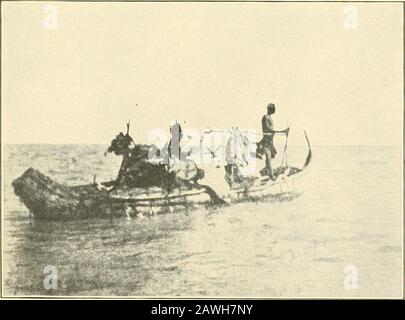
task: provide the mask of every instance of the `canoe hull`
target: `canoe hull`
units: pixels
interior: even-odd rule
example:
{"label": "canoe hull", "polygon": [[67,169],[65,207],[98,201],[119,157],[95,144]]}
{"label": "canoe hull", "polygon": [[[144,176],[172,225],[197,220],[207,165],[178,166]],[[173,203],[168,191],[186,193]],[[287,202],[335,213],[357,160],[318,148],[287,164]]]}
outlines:
{"label": "canoe hull", "polygon": [[[30,168],[12,183],[15,194],[19,197],[35,218],[49,220],[64,220],[96,218],[128,217],[149,214],[159,214],[184,210],[190,210],[211,204],[211,198],[203,188],[192,190],[176,190],[168,194],[159,188],[136,188],[128,190],[115,190],[111,192],[102,185],[93,184],[72,187],[61,185],[35,169]],[[134,195],[134,189],[136,189],[136,195]]]}
{"label": "canoe hull", "polygon": [[257,201],[265,199],[287,200],[291,200],[301,195],[303,191],[303,181],[308,171],[302,171],[287,177],[281,177],[274,182],[270,181],[260,181],[247,188],[240,188],[231,191],[229,195],[226,198],[233,203],[249,201]]}
{"label": "canoe hull", "polygon": [[[108,183],[101,186],[93,184],[72,187],[61,185],[45,175],[34,169],[30,168],[21,176],[13,181],[14,192],[19,197],[35,218],[47,220],[65,220],[95,218],[131,217],[162,214],[183,211],[189,211],[214,205],[211,197],[204,187],[186,190],[177,189],[168,194],[159,188],[147,188],[117,189],[110,191],[105,187]],[[275,182],[259,181],[248,187],[242,187],[232,190],[227,194],[219,195],[225,200],[225,204],[230,204],[247,201],[255,201],[265,198],[290,199],[300,194],[297,187],[305,172],[300,172],[292,176],[279,179]]]}

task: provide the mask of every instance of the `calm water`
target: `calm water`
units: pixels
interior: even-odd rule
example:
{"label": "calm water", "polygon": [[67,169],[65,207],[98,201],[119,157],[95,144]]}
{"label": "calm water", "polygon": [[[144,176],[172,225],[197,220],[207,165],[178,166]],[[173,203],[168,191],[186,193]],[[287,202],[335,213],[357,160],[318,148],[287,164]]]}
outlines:
{"label": "calm water", "polygon": [[[10,145],[4,147],[4,181],[3,244],[5,269],[4,276],[4,295],[80,295],[215,296],[401,296],[402,284],[402,156],[400,147],[313,147],[314,159],[306,182],[305,191],[297,200],[281,202],[245,203],[218,210],[200,210],[187,214],[174,214],[142,219],[89,220],[72,222],[47,222],[30,220],[27,210],[13,193],[10,183],[30,165],[60,182],[70,185],[92,182],[95,173],[99,181],[114,179],[121,159],[113,156],[103,157],[105,146],[47,145]],[[57,290],[44,290],[44,268],[49,265],[56,266],[60,282]],[[345,289],[345,268],[352,265],[357,269],[357,288]],[[304,161],[300,150],[295,150],[297,165]]]}

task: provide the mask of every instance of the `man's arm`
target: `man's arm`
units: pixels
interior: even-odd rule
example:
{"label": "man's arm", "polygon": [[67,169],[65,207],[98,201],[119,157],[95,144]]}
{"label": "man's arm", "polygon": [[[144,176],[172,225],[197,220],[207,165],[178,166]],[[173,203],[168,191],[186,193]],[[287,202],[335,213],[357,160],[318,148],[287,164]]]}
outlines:
{"label": "man's arm", "polygon": [[264,122],[263,135],[267,135],[282,134],[287,134],[287,136],[289,132],[289,128],[283,129],[285,130],[274,130],[274,123],[270,117],[265,115],[262,121]]}
{"label": "man's arm", "polygon": [[284,134],[288,135],[290,128],[287,128],[283,130],[269,130],[269,132],[267,133],[263,133],[263,135],[269,135],[280,134]]}

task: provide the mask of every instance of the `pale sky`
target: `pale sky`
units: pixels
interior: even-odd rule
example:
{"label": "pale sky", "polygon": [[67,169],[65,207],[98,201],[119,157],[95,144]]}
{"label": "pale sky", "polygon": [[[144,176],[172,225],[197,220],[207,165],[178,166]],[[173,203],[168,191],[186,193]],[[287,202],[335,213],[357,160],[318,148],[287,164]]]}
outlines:
{"label": "pale sky", "polygon": [[2,2],[2,135],[4,143],[108,143],[120,130],[124,132],[126,120],[131,119],[131,131],[136,141],[147,142],[148,131],[153,128],[167,128],[171,120],[178,119],[187,127],[199,130],[205,127],[224,128],[235,126],[260,130],[260,121],[268,102],[275,102],[277,109],[275,123],[281,129],[287,120],[301,136],[302,130],[307,130],[313,144],[339,145],[352,144],[401,145],[403,116],[402,3],[387,3],[355,4],[358,11],[358,27],[354,30],[344,29],[345,3],[52,3],[57,9],[57,29],[46,29],[43,23],[49,12],[44,9],[47,3],[17,2]]}

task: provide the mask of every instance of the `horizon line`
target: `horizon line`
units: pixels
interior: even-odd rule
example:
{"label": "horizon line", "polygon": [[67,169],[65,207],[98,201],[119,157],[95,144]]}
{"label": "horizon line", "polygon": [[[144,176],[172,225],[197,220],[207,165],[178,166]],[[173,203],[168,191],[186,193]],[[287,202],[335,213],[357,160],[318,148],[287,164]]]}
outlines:
{"label": "horizon line", "polygon": [[[107,145],[110,143],[91,142],[87,142],[73,143],[69,142],[65,143],[65,142],[60,143],[48,142],[14,142],[10,143],[1,143],[1,145],[56,145]],[[311,143],[311,146],[385,146],[394,147],[398,146],[399,147],[403,146],[403,144],[315,144]],[[304,143],[300,144],[288,144],[291,146],[305,146],[308,144]],[[149,145],[146,143],[138,143],[140,144],[144,144]]]}

